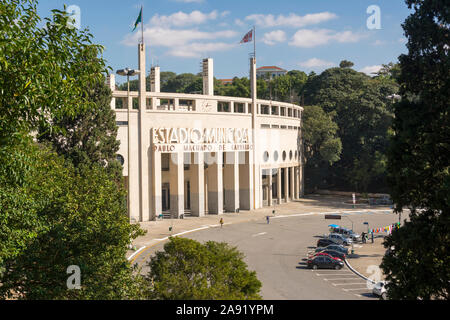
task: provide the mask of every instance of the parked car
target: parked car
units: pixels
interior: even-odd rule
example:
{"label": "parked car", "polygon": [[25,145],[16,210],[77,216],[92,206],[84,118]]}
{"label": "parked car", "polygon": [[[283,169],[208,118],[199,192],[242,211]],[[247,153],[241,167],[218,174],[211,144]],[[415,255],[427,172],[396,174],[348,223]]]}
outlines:
{"label": "parked car", "polygon": [[327,246],[332,244],[334,245],[338,244],[337,242],[332,239],[324,238],[320,239],[319,239],[317,243],[317,247],[327,247]]}
{"label": "parked car", "polygon": [[342,235],[348,238],[350,238],[354,241],[358,241],[361,239],[361,235],[356,233],[349,229],[341,227],[336,227],[338,228],[332,228],[333,232],[333,233],[337,233]]}
{"label": "parked car", "polygon": [[319,256],[313,257],[309,259],[308,258],[307,264],[308,268],[317,269],[334,269],[338,270],[342,268],[344,266],[344,262],[336,259],[332,259],[331,257],[321,255]]}
{"label": "parked car", "polygon": [[316,252],[319,252],[328,249],[335,250],[344,253],[346,255],[348,255],[348,249],[342,245],[336,244],[331,244],[325,247],[320,247],[316,249]]}
{"label": "parked car", "polygon": [[310,258],[318,256],[327,256],[333,259],[342,260],[340,261],[344,260],[339,257],[335,257],[332,255],[328,253],[323,252],[319,252],[317,253],[316,253],[310,256]]}
{"label": "parked car", "polygon": [[335,250],[327,249],[320,252],[318,253],[324,253],[329,255],[335,258],[338,258],[345,261],[346,255],[343,253]]}
{"label": "parked car", "polygon": [[387,282],[383,281],[379,282],[374,286],[374,287],[372,291],[373,294],[377,296],[382,298],[383,300],[387,300],[387,293],[386,286]]}
{"label": "parked car", "polygon": [[330,239],[339,244],[346,246],[350,245],[352,243],[352,239],[351,238],[347,238],[341,234],[331,233],[330,235],[329,233],[328,239]]}

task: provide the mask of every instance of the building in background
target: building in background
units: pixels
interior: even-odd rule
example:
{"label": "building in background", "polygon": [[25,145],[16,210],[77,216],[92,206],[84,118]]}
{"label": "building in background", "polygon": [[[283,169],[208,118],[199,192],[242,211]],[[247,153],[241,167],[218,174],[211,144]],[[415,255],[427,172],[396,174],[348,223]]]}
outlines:
{"label": "building in background", "polygon": [[287,74],[287,70],[274,66],[262,66],[264,67],[257,68],[256,75],[258,79],[260,78],[269,79],[273,79],[277,77],[282,76]]}

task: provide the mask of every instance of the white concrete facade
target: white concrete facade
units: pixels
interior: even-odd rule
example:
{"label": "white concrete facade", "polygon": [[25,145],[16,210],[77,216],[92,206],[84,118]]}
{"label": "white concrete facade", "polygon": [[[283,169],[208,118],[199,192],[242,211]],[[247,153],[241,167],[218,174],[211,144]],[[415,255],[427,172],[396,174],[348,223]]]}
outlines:
{"label": "white concrete facade", "polygon": [[[208,67],[204,77],[204,95],[196,95],[159,92],[159,68],[152,70],[151,92],[145,92],[145,73],[140,76],[140,92],[130,92],[130,99],[127,103],[127,92],[114,90],[112,106],[116,113],[116,119],[119,126],[120,154],[124,160],[123,174],[129,184],[129,215],[132,222],[152,221],[163,215],[178,218],[187,213],[193,216],[200,216],[255,209],[297,199],[302,195],[302,167],[301,126],[302,108],[295,104],[261,100],[256,99],[256,61],[251,58],[252,98],[213,96],[213,60],[209,59],[203,61]],[[145,46],[139,44],[139,70],[145,70]],[[132,109],[133,98],[139,100],[139,109]],[[115,109],[118,100],[122,100],[123,109]],[[115,88],[114,77],[110,77],[109,82],[111,88]],[[131,130],[128,138],[128,124]],[[130,144],[128,155],[128,140]]]}

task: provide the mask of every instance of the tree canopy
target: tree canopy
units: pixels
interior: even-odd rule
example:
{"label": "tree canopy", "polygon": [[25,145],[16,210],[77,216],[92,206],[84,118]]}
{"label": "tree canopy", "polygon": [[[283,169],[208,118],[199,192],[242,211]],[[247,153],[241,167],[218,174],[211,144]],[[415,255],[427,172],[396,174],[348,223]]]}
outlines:
{"label": "tree canopy", "polygon": [[[64,10],[54,10],[44,25],[37,13],[37,0],[8,0],[0,2],[0,34],[8,41],[0,41],[0,163],[0,298],[37,299],[130,299],[142,297],[142,278],[134,274],[125,256],[129,243],[144,232],[138,226],[130,224],[127,215],[125,192],[114,171],[107,168],[105,162],[115,158],[117,128],[109,111],[110,93],[102,83],[107,70],[106,63],[101,56],[101,47],[92,43],[92,35],[86,30],[79,31],[68,24],[69,16]],[[81,271],[81,288],[73,291],[67,287],[67,267],[77,265]],[[49,143],[39,143],[37,138],[46,136],[54,139]],[[87,128],[82,126],[94,126],[86,132]],[[105,121],[101,125],[95,121]]]}
{"label": "tree canopy", "polygon": [[385,246],[394,249],[385,257],[381,266],[389,281],[388,294],[392,299],[450,299],[450,274],[448,249],[450,245],[450,168],[450,110],[449,106],[450,96],[450,66],[449,47],[450,3],[442,0],[407,0],[406,3],[413,13],[404,21],[403,28],[408,39],[408,53],[400,56],[400,71],[399,75],[401,102],[394,104],[395,118],[393,124],[393,134],[388,154],[388,181],[396,212],[401,213],[405,207],[411,210],[409,222],[386,239]]}
{"label": "tree canopy", "polygon": [[386,152],[389,142],[390,129],[393,117],[391,102],[386,96],[397,92],[398,87],[394,80],[382,78],[373,78],[347,67],[345,68],[331,68],[316,76],[310,76],[304,87],[305,105],[320,105],[324,111],[332,116],[338,127],[338,135],[342,142],[342,153],[339,161],[334,164],[333,169],[329,168],[329,174],[326,180],[326,185],[337,188],[367,192],[369,189],[382,190],[385,183]]}
{"label": "tree canopy", "polygon": [[176,237],[164,245],[164,251],[157,252],[151,259],[149,263],[150,271],[147,277],[147,281],[152,284],[150,296],[152,299],[173,300],[256,300],[261,299],[259,293],[262,283],[257,279],[255,271],[249,271],[246,264],[243,260],[244,256],[241,252],[225,243],[219,243],[211,241],[202,244],[194,240]]}

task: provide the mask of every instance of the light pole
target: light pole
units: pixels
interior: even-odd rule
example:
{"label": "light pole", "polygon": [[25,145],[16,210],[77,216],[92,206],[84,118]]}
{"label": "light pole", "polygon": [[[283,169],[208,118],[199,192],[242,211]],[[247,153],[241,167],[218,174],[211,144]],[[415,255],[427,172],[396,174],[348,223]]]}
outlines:
{"label": "light pole", "polygon": [[129,80],[130,76],[134,76],[138,74],[139,74],[139,70],[130,69],[128,68],[124,68],[126,69],[121,69],[116,72],[119,75],[123,76],[127,76],[127,145],[128,149],[127,153],[128,181],[127,185],[128,183],[127,202],[127,206],[128,214],[131,220],[130,203],[130,107],[129,109],[130,103],[129,104],[130,98],[130,84]]}

